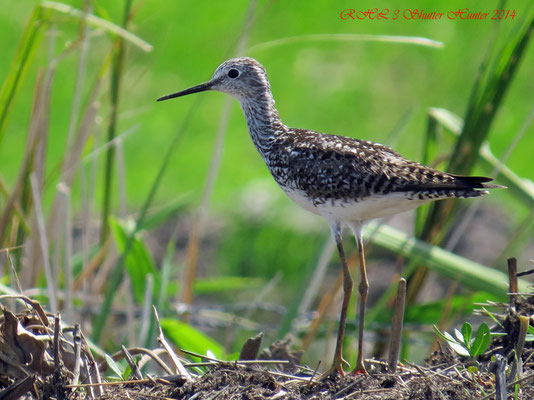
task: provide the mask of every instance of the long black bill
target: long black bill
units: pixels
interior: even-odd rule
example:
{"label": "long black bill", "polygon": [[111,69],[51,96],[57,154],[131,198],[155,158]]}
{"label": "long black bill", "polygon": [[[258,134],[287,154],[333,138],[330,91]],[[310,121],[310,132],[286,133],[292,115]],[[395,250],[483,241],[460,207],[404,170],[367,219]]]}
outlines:
{"label": "long black bill", "polygon": [[171,94],[158,98],[157,101],[162,101],[170,99],[187,95],[204,91],[209,90],[210,90],[214,82],[213,81],[209,81],[182,91]]}

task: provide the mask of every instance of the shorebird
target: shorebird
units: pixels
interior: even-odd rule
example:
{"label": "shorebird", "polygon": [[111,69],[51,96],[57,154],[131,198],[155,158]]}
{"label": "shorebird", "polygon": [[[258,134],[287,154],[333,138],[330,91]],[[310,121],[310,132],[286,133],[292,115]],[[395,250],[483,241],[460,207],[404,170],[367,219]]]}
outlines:
{"label": "shorebird", "polygon": [[434,200],[477,197],[489,193],[484,189],[501,187],[490,184],[491,178],[472,176],[460,176],[442,172],[407,159],[388,147],[374,142],[289,127],[283,124],[276,108],[265,68],[255,59],[247,57],[237,57],[224,62],[217,68],[211,80],[185,90],[161,97],[158,101],[166,100],[208,90],[213,90],[229,94],[238,100],[245,115],[251,139],[267,166],[274,179],[286,194],[301,207],[326,219],[336,244],[343,272],[343,296],[335,351],[331,368],[322,376],[327,376],[336,371],[343,373],[342,346],[349,302],[353,286],[353,282],[347,265],[342,242],[342,226],[346,225],[352,230],[358,246],[360,266],[360,283],[358,355],[354,372],[365,372],[363,357],[363,338],[365,314],[369,285],[366,271],[362,231],[364,223],[376,218],[385,217],[412,209]]}

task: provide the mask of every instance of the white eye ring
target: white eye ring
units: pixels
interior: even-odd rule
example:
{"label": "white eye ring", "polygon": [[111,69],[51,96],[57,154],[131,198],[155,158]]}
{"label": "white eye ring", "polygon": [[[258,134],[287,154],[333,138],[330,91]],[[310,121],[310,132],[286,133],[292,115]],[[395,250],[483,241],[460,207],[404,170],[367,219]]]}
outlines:
{"label": "white eye ring", "polygon": [[233,79],[237,78],[240,74],[239,70],[233,68],[228,71],[228,76]]}

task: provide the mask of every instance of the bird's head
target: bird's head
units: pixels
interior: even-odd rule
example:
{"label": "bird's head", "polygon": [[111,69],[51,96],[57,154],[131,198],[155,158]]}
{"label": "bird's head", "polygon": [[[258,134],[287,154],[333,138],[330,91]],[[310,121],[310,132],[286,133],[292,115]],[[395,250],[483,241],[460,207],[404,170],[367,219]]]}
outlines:
{"label": "bird's head", "polygon": [[161,101],[194,93],[210,90],[214,90],[226,93],[231,95],[240,101],[253,98],[261,95],[270,89],[265,69],[259,62],[252,58],[246,57],[238,57],[223,62],[216,70],[211,80],[204,83],[179,92],[164,96],[157,100]]}

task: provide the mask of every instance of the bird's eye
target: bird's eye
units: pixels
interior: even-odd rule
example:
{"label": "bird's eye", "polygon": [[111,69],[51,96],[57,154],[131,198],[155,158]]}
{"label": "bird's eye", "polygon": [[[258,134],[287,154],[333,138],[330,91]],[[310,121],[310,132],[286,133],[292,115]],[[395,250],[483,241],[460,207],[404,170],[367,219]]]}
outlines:
{"label": "bird's eye", "polygon": [[233,79],[237,78],[239,75],[239,71],[236,69],[230,69],[228,72],[228,76]]}

